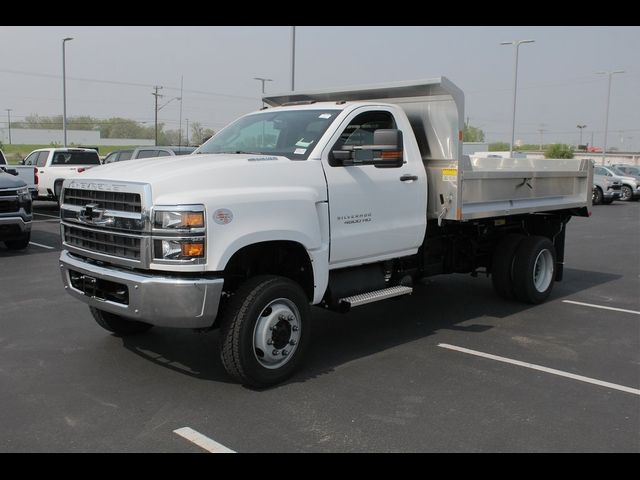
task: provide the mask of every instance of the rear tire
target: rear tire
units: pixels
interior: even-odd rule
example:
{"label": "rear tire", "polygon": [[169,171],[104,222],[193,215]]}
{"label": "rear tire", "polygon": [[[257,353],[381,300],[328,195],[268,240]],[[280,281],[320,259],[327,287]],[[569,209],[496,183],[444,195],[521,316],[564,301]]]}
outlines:
{"label": "rear tire", "polygon": [[238,289],[230,300],[223,313],[220,336],[221,342],[220,354],[222,362],[228,374],[244,384],[253,387],[262,388],[282,382],[291,376],[300,363],[310,337],[310,313],[309,300],[301,287],[288,278],[270,275],[263,275],[249,279]]}
{"label": "rear tire", "polygon": [[58,205],[59,207],[60,205],[60,199],[62,187],[62,181],[57,181],[54,185],[54,193],[55,199]]}
{"label": "rear tire", "polygon": [[554,244],[547,238],[540,236],[531,236],[524,239],[519,245],[515,255],[513,267],[513,285],[516,298],[524,303],[539,304],[546,300],[552,290],[555,278],[555,268],[556,256]]}
{"label": "rear tire", "polygon": [[491,271],[492,284],[496,293],[504,299],[511,300],[515,298],[513,287],[512,273],[515,253],[519,245],[525,237],[523,234],[508,234],[500,240],[493,255]]}
{"label": "rear tire", "polygon": [[6,241],[4,242],[7,248],[11,250],[22,250],[28,247],[30,239],[31,232],[28,232],[21,237],[15,240]]}
{"label": "rear tire", "polygon": [[92,314],[97,323],[102,327],[118,336],[126,336],[138,334],[145,332],[152,328],[154,326],[147,323],[126,319],[118,315],[98,309],[94,307],[89,307]]}

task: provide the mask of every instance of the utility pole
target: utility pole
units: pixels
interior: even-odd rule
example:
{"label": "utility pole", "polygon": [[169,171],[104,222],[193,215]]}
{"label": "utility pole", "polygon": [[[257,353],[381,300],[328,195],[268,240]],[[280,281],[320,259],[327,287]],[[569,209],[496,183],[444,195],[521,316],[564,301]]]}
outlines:
{"label": "utility pole", "polygon": [[162,98],[164,96],[158,93],[158,91],[164,87],[160,86],[155,86],[153,87],[155,91],[155,92],[151,94],[155,97],[155,146],[159,145],[158,144],[158,97]]}
{"label": "utility pole", "polygon": [[190,119],[186,118],[186,145],[189,146],[189,120]]}
{"label": "utility pole", "polygon": [[11,145],[11,123],[10,112],[13,110],[11,109],[4,109],[7,111],[8,119],[8,144]]}
{"label": "utility pole", "polygon": [[[265,93],[265,82],[269,81],[273,81],[272,79],[260,77],[254,77],[254,80],[257,80],[261,82],[261,90],[263,96]],[[266,106],[265,105],[263,101],[262,103],[262,107]]]}
{"label": "utility pole", "polygon": [[544,150],[543,149],[543,134],[546,130],[543,128],[541,128],[545,126],[545,124],[540,124],[541,129],[540,127],[538,130],[538,131],[540,134],[540,151]]}
{"label": "utility pole", "polygon": [[62,42],[62,61],[63,99],[63,138],[64,148],[68,147],[67,146],[67,140],[66,101],[66,70],[65,47],[65,42],[73,40],[73,37],[65,37]]}

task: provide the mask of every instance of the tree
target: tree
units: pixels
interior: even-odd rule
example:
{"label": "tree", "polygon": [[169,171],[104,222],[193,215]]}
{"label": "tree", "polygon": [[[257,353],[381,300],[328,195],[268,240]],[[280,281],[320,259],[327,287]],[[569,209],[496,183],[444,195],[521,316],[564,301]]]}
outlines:
{"label": "tree", "polygon": [[464,127],[463,134],[463,142],[483,142],[485,138],[484,132],[480,128],[469,125],[471,124],[466,123]]}
{"label": "tree", "polygon": [[190,143],[195,144],[193,145],[198,145],[202,144],[205,139],[214,135],[215,134],[214,130],[202,127],[202,125],[198,122],[193,122],[191,125],[191,129],[192,133],[190,139]]}
{"label": "tree", "polygon": [[568,159],[573,158],[573,147],[565,144],[553,144],[548,147],[545,151],[545,158],[560,159]]}
{"label": "tree", "polygon": [[503,142],[496,142],[489,144],[488,150],[491,151],[509,151],[510,145],[509,143]]}

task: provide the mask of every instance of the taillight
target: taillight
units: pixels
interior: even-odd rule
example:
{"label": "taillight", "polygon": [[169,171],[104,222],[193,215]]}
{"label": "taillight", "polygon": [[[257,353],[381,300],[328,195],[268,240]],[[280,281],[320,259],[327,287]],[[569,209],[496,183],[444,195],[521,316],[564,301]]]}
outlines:
{"label": "taillight", "polygon": [[78,169],[77,167],[77,172],[80,173],[84,172],[86,169],[83,167],[79,167]]}
{"label": "taillight", "polygon": [[38,168],[36,167],[34,167],[34,181],[35,185],[38,185],[39,181],[38,172]]}

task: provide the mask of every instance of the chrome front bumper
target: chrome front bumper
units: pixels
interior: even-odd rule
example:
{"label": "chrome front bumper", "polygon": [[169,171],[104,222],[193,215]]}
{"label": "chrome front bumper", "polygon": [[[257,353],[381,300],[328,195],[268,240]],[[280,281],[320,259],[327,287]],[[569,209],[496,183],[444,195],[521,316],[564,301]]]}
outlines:
{"label": "chrome front bumper", "polygon": [[[184,278],[162,275],[142,274],[115,267],[103,267],[86,261],[63,250],[60,257],[60,268],[65,290],[74,297],[93,307],[131,319],[145,322],[156,326],[186,328],[206,328],[212,325],[216,317],[224,281],[222,278]],[[77,276],[84,276],[92,282],[96,280],[126,287],[128,302],[107,300],[93,294],[95,290],[78,288]],[[76,278],[76,286],[72,285],[71,274]]]}

